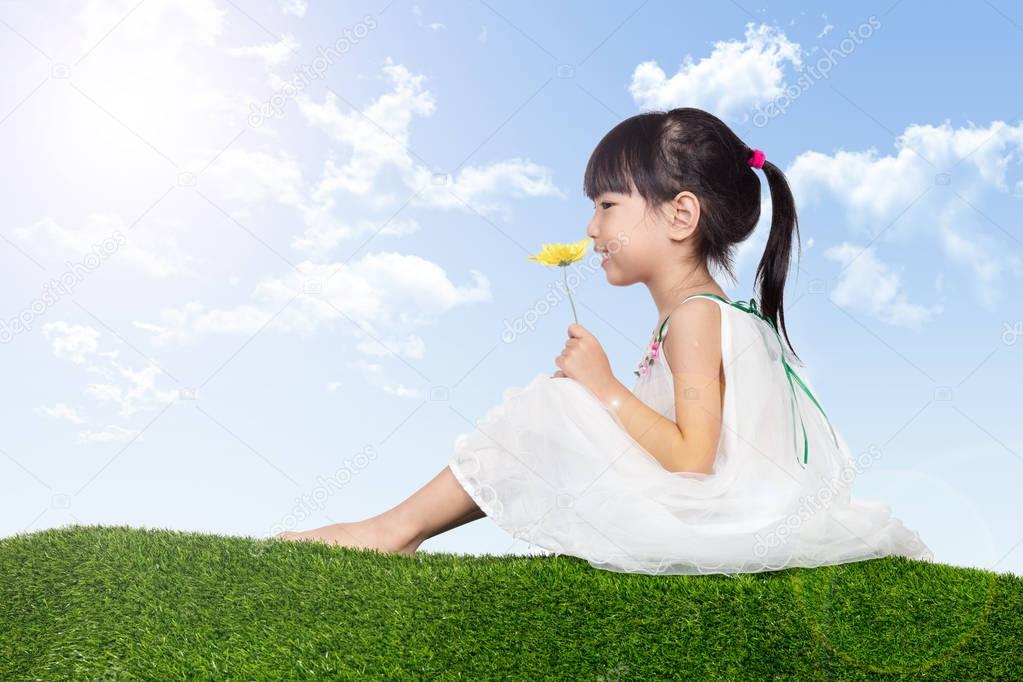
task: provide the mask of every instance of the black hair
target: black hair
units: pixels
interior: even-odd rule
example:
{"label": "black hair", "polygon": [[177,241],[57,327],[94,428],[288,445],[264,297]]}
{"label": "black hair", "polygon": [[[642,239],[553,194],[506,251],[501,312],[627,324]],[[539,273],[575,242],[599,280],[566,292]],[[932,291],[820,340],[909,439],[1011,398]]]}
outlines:
{"label": "black hair", "polygon": [[[736,282],[733,265],[734,248],[752,234],[761,216],[761,182],[757,170],[748,164],[754,152],[719,118],[699,108],[682,107],[666,111],[649,111],[631,117],[616,125],[600,141],[589,159],[584,175],[583,192],[592,200],[607,191],[632,196],[634,189],[647,201],[648,209],[673,199],[679,192],[688,190],[700,199],[700,215],[694,243],[698,257],[721,268]],[[770,233],[754,279],[754,287],[759,280],[760,312],[776,329],[780,329],[791,351],[795,355],[785,327],[783,301],[793,236],[801,254],[795,203],[787,181],[780,168],[765,159],[761,169],[767,178],[772,202]]]}

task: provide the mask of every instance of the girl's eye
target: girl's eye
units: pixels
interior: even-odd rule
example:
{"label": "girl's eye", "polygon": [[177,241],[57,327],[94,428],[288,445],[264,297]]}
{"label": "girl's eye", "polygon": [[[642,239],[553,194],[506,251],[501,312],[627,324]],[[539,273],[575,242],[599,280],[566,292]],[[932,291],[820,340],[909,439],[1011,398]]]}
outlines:
{"label": "girl's eye", "polygon": [[613,205],[613,203],[609,202],[601,202],[600,206],[601,205],[606,211],[606,208]]}

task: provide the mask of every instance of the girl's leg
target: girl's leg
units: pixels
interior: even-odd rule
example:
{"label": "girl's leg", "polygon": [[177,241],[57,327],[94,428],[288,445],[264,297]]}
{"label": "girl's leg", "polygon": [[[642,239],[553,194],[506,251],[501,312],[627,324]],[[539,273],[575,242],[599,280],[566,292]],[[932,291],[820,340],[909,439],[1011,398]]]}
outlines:
{"label": "girl's leg", "polygon": [[275,537],[286,540],[308,540],[355,548],[371,548],[390,553],[414,554],[423,541],[441,533],[485,516],[454,476],[449,467],[445,466],[435,477],[405,500],[389,510],[363,521],[335,524],[303,532],[284,531]]}

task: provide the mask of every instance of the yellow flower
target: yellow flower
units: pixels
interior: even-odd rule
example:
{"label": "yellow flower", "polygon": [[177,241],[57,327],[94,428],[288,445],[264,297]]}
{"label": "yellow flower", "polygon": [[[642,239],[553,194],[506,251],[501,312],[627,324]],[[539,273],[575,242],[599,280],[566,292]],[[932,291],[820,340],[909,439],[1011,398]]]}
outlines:
{"label": "yellow flower", "polygon": [[540,253],[535,256],[531,256],[527,259],[537,261],[545,265],[554,266],[566,266],[583,258],[590,242],[589,237],[574,243],[566,244],[560,243],[544,244]]}
{"label": "yellow flower", "polygon": [[567,277],[567,266],[582,259],[590,242],[590,238],[584,238],[578,242],[567,244],[560,243],[544,244],[539,254],[527,258],[549,266],[562,266],[565,279],[565,284],[575,321],[578,325],[578,320]]}

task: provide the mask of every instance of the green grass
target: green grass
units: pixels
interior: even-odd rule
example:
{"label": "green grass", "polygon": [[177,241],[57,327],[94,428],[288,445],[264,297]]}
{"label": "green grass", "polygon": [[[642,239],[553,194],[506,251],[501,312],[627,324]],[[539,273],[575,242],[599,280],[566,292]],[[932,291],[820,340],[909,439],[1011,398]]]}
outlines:
{"label": "green grass", "polygon": [[0,679],[60,680],[197,679],[524,679],[557,678],[601,680],[694,679],[1023,679],[1019,652],[1023,627],[1023,577],[890,557],[844,565],[737,576],[647,576],[600,571],[573,557],[469,556],[423,553],[411,558],[321,545],[115,526],[70,526],[0,539]]}

